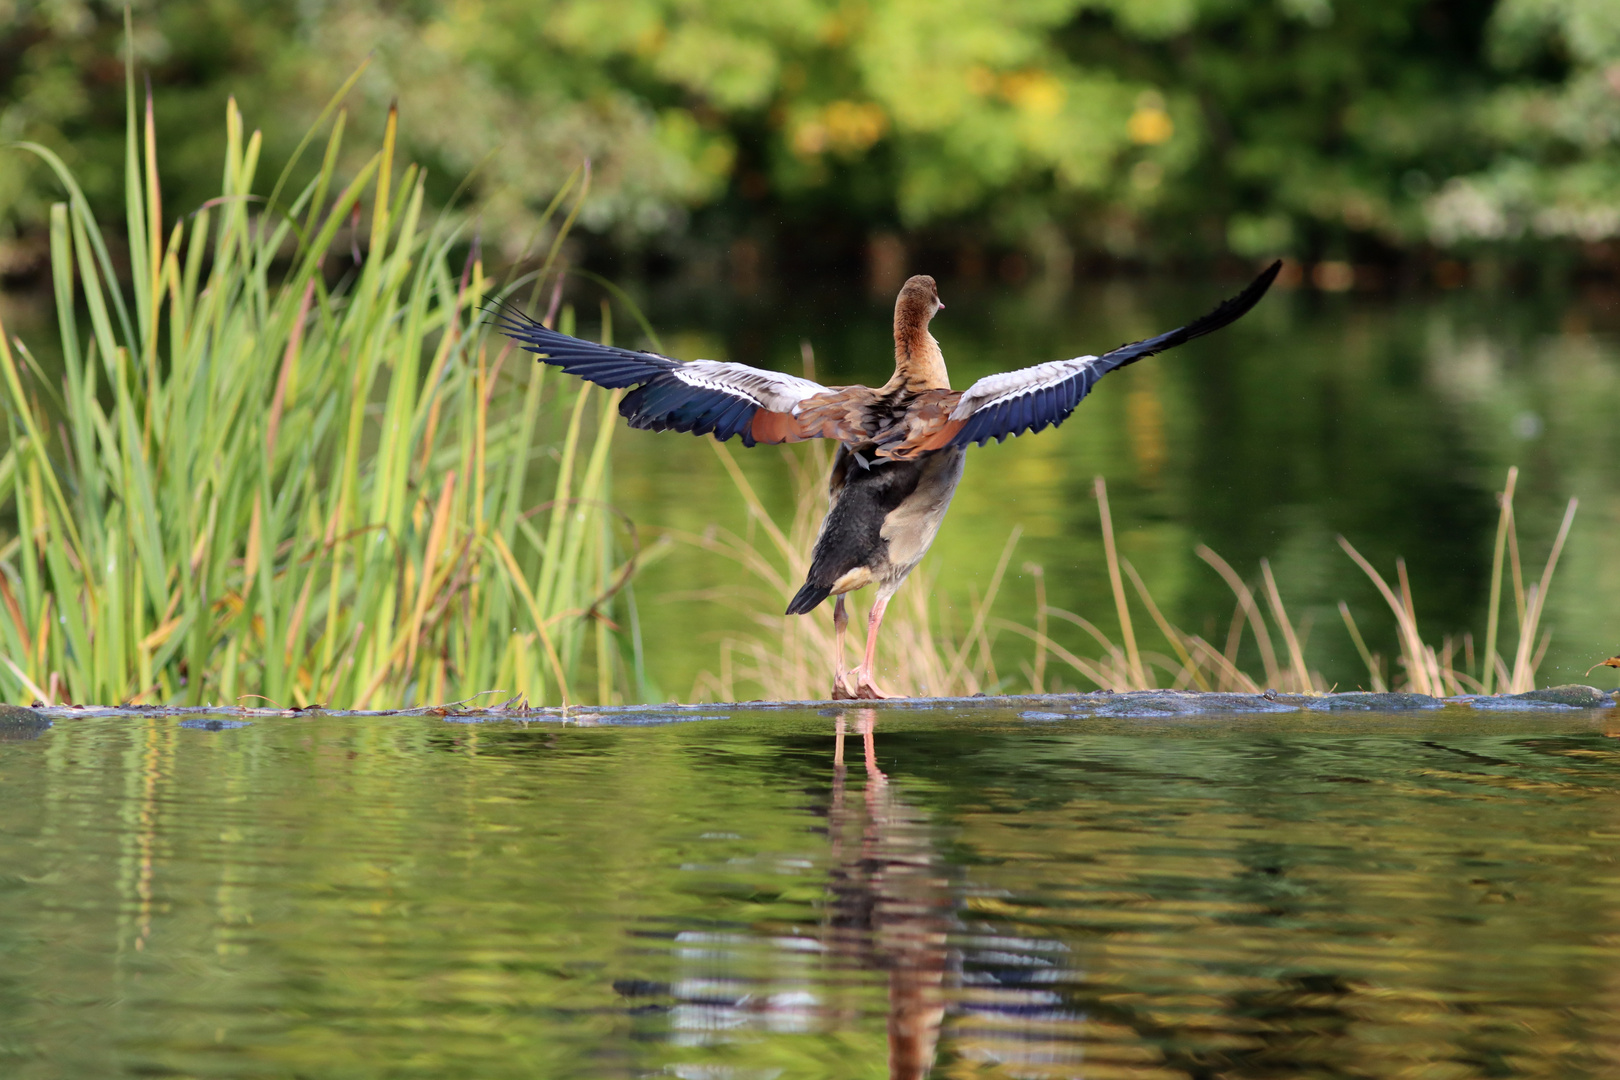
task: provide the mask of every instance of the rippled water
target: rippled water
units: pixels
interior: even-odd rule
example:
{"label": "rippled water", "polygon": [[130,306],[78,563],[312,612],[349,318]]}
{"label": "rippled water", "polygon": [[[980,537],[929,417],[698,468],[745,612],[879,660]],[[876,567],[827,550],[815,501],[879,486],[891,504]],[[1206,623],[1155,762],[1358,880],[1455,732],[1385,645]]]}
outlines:
{"label": "rippled water", "polygon": [[1028,721],[1011,711],[906,713],[744,712],[686,723],[461,725],[430,718],[272,718],[214,731],[165,719],[78,719],[41,731],[9,728],[0,752],[0,1074],[9,1077],[1000,1077],[1601,1076],[1620,1068],[1620,746],[1620,728],[1593,714],[1270,717],[1233,721]]}

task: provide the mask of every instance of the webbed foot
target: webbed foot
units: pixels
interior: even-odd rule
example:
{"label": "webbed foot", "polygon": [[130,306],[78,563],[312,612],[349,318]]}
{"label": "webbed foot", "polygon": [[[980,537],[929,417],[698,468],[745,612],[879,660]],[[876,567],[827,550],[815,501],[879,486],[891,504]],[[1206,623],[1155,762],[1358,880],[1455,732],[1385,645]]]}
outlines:
{"label": "webbed foot", "polygon": [[857,668],[848,674],[854,678],[853,697],[863,700],[875,700],[888,699],[895,696],[878,687],[872,677],[871,672],[862,668]]}
{"label": "webbed foot", "polygon": [[858,696],[855,686],[850,682],[850,676],[855,673],[851,670],[835,673],[831,695],[831,700],[856,700]]}

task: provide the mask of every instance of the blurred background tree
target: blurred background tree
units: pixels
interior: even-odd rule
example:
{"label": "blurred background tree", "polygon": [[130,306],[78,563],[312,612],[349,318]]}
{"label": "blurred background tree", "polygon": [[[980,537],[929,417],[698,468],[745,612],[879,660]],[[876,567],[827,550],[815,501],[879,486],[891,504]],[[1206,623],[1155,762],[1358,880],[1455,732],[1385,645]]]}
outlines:
{"label": "blurred background tree", "polygon": [[[592,159],[596,179],[581,224],[612,250],[675,253],[747,237],[780,263],[827,267],[891,235],[962,252],[1020,250],[1061,270],[1076,256],[1161,262],[1286,253],[1311,261],[1395,262],[1417,250],[1552,244],[1612,261],[1612,246],[1590,247],[1620,235],[1620,3],[1600,0],[1008,0],[310,0],[279,6],[236,0],[146,0],[134,4],[135,54],[155,85],[171,205],[194,207],[215,184],[224,97],[232,92],[265,135],[272,172],[336,86],[369,55],[374,59],[351,100],[356,122],[378,125],[390,99],[400,100],[409,155],[427,164],[441,202],[470,176],[466,206],[481,217],[485,241],[516,256],[545,203],[581,157]],[[118,214],[122,152],[122,5],[91,0],[0,0],[0,140],[37,139],[63,154],[109,217]],[[46,171],[20,154],[0,163],[0,273],[26,266],[56,186]]]}

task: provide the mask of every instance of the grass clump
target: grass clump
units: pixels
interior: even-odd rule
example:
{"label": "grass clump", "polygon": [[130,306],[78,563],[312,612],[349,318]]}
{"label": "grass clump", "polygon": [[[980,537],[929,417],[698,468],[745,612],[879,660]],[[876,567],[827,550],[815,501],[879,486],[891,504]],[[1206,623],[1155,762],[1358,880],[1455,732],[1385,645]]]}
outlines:
{"label": "grass clump", "polygon": [[[1546,596],[1578,504],[1572,498],[1539,580],[1525,586],[1512,504],[1517,469],[1512,469],[1500,494],[1501,518],[1492,573],[1486,647],[1477,657],[1471,634],[1443,638],[1438,647],[1423,640],[1404,560],[1398,560],[1395,588],[1342,536],[1338,543],[1381,593],[1395,618],[1398,650],[1393,663],[1369,648],[1346,602],[1337,603],[1347,631],[1368,671],[1361,687],[1333,687],[1305,659],[1310,625],[1291,617],[1268,561],[1260,560],[1258,578],[1246,580],[1221,556],[1203,544],[1194,551],[1230,588],[1236,603],[1224,637],[1213,641],[1175,626],[1156,603],[1138,571],[1117,548],[1105,482],[1093,481],[1118,630],[1118,641],[1085,616],[1048,604],[1043,567],[1028,562],[1022,568],[1035,582],[1035,608],[1029,624],[991,615],[1021,531],[1013,528],[982,596],[971,597],[958,631],[944,603],[931,610],[936,581],[926,562],[889,607],[879,646],[879,684],[904,696],[964,696],[980,693],[1043,693],[1098,688],[1121,692],[1151,689],[1321,694],[1334,689],[1404,690],[1438,696],[1532,690],[1551,636],[1540,624]],[[716,449],[748,509],[748,527],[743,534],[714,530],[682,539],[738,563],[750,585],[742,596],[718,597],[752,613],[753,633],[724,636],[717,669],[698,674],[692,697],[735,701],[748,692],[774,699],[823,698],[830,691],[834,639],[830,618],[775,615],[802,581],[823,507],[831,451],[818,443],[784,450],[795,482],[795,513],[785,526],[774,521],[724,446]],[[1511,659],[1497,652],[1504,575],[1510,574],[1518,635]],[[1015,671],[997,671],[996,640],[1003,632],[1029,640],[1033,652]],[[1052,637],[1054,622],[1080,628],[1098,649],[1083,656]],[[1136,624],[1144,612],[1164,646],[1146,647]],[[1241,666],[1246,639],[1251,641],[1259,670]],[[864,622],[852,608],[852,628]]]}
{"label": "grass clump", "polygon": [[[51,210],[52,268],[64,365],[59,387],[25,345],[0,333],[0,376],[10,443],[0,461],[0,507],[15,522],[0,542],[0,694],[13,701],[233,703],[251,696],[287,706],[380,707],[447,700],[497,688],[535,703],[565,701],[594,675],[594,695],[606,701],[626,685],[611,608],[628,571],[607,502],[615,398],[584,386],[548,400],[545,367],[485,340],[483,298],[493,287],[476,252],[446,219],[425,222],[423,172],[412,165],[395,174],[396,115],[391,112],[381,145],[352,179],[335,173],[346,124],[338,93],[319,124],[332,120],[320,169],[302,188],[288,190],[296,156],[265,199],[254,193],[261,141],[230,102],[221,194],[188,217],[164,218],[151,99],[140,122],[130,77],[126,169],[130,294],[125,297],[102,234],[72,173],[44,146],[22,145],[53,168],[68,197]],[[578,172],[547,210],[551,254],[530,281],[568,331],[572,312],[559,309],[558,247],[590,177]],[[554,421],[558,445],[536,445]],[[82,341],[75,305],[89,315]]]}

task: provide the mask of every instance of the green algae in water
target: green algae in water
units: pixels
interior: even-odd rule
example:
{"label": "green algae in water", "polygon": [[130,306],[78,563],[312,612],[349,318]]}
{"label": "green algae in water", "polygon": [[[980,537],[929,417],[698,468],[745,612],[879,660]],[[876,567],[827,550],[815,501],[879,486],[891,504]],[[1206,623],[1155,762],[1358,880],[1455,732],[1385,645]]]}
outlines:
{"label": "green algae in water", "polygon": [[71,719],[0,747],[0,1069],[8,1077],[875,1077],[970,1077],[1611,1076],[1620,1026],[1620,918],[1613,903],[1620,862],[1620,749],[1601,714],[1467,714],[1022,720],[1015,710],[937,713],[767,712],[659,726],[467,725],[420,717],[258,717],[246,728],[186,729],[170,717]]}

